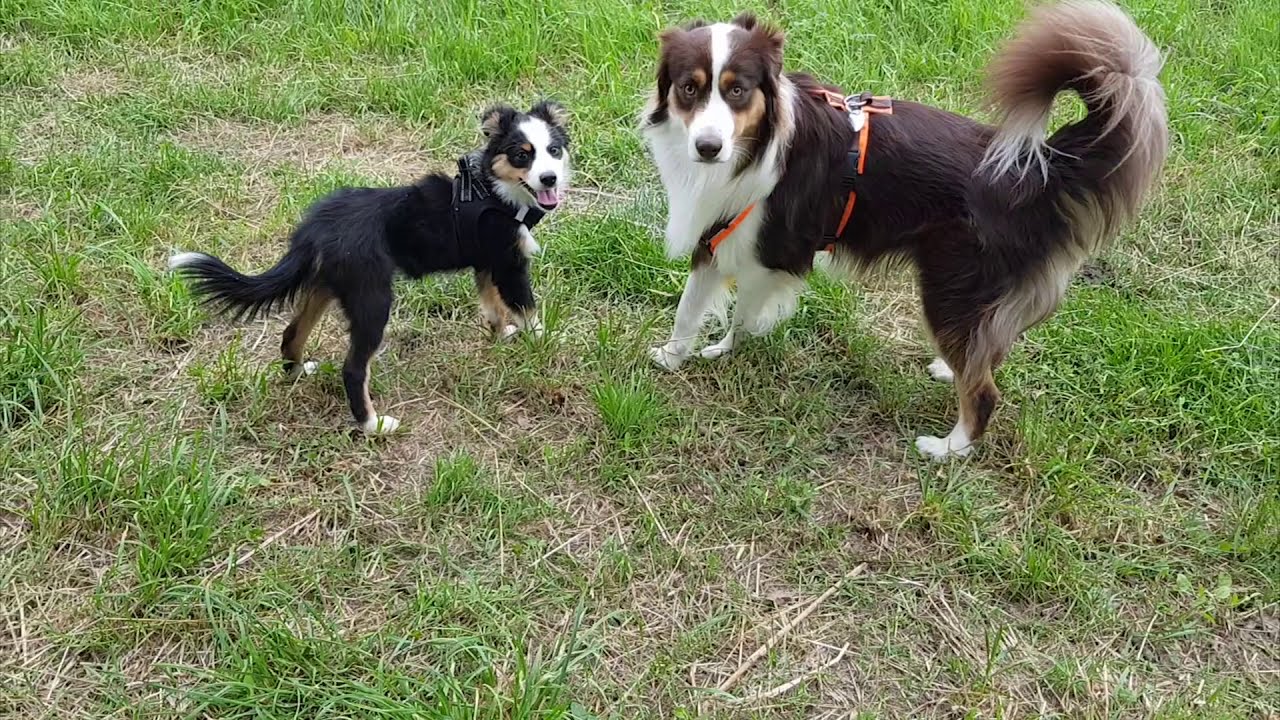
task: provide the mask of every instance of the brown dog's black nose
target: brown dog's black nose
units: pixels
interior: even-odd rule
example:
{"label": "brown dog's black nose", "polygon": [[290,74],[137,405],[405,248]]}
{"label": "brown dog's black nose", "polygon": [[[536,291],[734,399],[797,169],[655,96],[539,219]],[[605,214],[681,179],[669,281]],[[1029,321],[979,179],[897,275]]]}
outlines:
{"label": "brown dog's black nose", "polygon": [[711,138],[700,138],[695,141],[695,148],[703,160],[712,160],[718,156],[722,148],[722,144],[719,140]]}

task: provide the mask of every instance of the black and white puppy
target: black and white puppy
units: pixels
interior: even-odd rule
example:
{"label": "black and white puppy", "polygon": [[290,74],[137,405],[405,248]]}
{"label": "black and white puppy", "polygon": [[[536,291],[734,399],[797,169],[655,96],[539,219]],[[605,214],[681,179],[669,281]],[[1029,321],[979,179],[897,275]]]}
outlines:
{"label": "black and white puppy", "polygon": [[564,108],[554,102],[540,102],[524,113],[503,104],[485,111],[481,123],[486,145],[458,160],[458,175],[428,174],[411,185],[387,188],[340,188],[314,203],[291,234],[288,251],[275,266],[256,276],[243,275],[212,255],[190,252],[174,254],[168,267],[194,280],[194,291],[208,303],[239,321],[292,301],[295,315],[284,331],[281,346],[285,372],[291,377],[315,371],[315,362],[302,362],[305,343],[326,309],[336,300],[349,321],[349,350],[343,366],[343,382],[357,427],[367,433],[388,433],[400,426],[397,418],[376,415],[368,390],[369,365],[381,346],[393,301],[393,280],[399,273],[415,279],[434,273],[473,270],[482,314],[487,323],[504,338],[522,330],[541,334],[529,272],[529,256],[539,251],[530,229],[562,200],[569,181],[569,141]]}

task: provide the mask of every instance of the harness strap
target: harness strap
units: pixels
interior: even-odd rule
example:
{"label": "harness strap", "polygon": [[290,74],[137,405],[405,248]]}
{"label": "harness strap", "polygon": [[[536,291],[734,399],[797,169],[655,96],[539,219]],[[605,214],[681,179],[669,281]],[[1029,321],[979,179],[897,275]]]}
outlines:
{"label": "harness strap", "polygon": [[[850,123],[858,135],[856,143],[848,152],[849,166],[841,180],[841,186],[849,191],[835,234],[824,237],[830,241],[824,249],[828,252],[833,252],[837,241],[843,236],[856,204],[856,178],[864,173],[870,130],[870,116],[878,114],[892,115],[892,98],[885,96],[874,96],[869,93],[848,96],[823,88],[817,88],[811,93],[834,108],[848,114]],[[734,232],[754,209],[756,203],[751,203],[707,242],[713,255],[720,244]]]}
{"label": "harness strap", "polygon": [[708,244],[713,255],[718,246],[729,236],[734,232],[749,215],[755,207],[755,203],[751,203],[741,212],[724,228],[718,232],[710,239]]}

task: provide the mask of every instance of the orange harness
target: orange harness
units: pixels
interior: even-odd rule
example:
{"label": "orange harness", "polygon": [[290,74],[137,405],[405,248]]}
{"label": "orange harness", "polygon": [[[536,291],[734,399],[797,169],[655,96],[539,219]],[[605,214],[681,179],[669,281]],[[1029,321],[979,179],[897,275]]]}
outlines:
{"label": "orange harness", "polygon": [[[884,96],[873,96],[867,93],[847,97],[824,89],[813,90],[814,96],[824,100],[832,107],[847,113],[851,124],[858,133],[856,145],[848,151],[848,165],[843,183],[848,186],[848,196],[834,235],[827,237],[830,241],[824,251],[834,252],[835,244],[842,236],[852,215],[856,200],[856,177],[863,174],[869,139],[871,116],[877,114],[892,114],[892,99]],[[708,243],[713,255],[718,246],[735,231],[754,209],[756,203],[751,203],[724,228],[711,237]]]}

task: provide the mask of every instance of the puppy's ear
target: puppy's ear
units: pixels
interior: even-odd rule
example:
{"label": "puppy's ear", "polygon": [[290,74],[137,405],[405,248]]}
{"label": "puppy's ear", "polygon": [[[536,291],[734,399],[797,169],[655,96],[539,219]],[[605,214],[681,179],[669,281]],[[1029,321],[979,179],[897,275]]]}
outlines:
{"label": "puppy's ear", "polygon": [[506,105],[499,105],[488,108],[481,116],[481,130],[486,138],[492,138],[501,134],[507,130],[517,113],[514,109]]}
{"label": "puppy's ear", "polygon": [[531,108],[529,115],[541,119],[550,124],[562,127],[566,127],[569,119],[568,113],[565,107],[556,101],[550,100],[544,100],[539,102]]}

